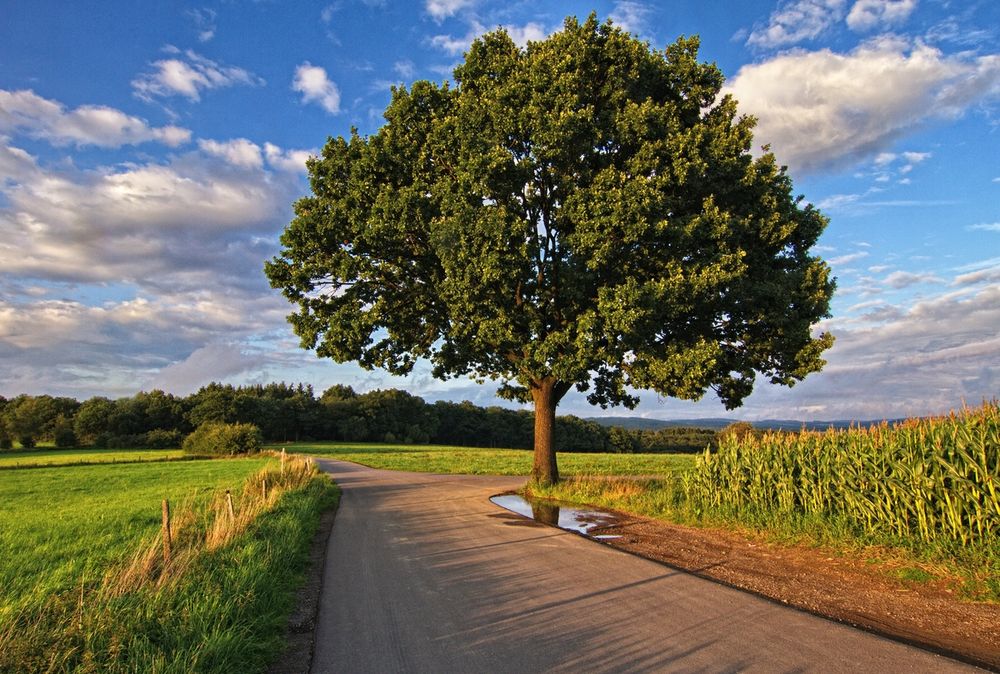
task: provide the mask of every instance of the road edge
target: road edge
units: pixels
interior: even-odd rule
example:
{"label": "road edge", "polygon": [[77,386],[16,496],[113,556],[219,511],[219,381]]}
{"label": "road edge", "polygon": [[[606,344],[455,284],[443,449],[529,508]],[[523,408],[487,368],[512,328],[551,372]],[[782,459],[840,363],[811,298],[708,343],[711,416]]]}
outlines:
{"label": "road edge", "polygon": [[339,497],[336,503],[322,514],[319,525],[312,541],[309,556],[309,564],[304,581],[296,594],[295,605],[286,624],[284,637],[285,645],[281,653],[267,669],[268,674],[310,674],[314,655],[316,627],[320,600],[323,590],[323,583],[327,548],[340,504]]}

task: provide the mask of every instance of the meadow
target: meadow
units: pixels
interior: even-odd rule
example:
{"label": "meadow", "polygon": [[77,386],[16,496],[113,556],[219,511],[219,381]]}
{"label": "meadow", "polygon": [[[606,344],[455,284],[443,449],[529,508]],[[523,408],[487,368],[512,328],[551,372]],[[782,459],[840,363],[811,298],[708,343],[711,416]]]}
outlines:
{"label": "meadow", "polygon": [[[440,445],[406,445],[375,443],[348,443],[324,442],[320,443],[298,443],[272,446],[275,450],[284,447],[290,452],[340,459],[380,469],[447,474],[499,475],[530,475],[533,454],[526,450],[459,447]],[[670,454],[664,453],[632,454],[573,452],[559,452],[558,457],[560,474],[564,476],[656,476],[673,475],[688,469],[694,465],[695,456],[690,454]]]}
{"label": "meadow", "polygon": [[[304,461],[296,461],[297,470],[282,471],[273,456],[232,459],[60,466],[5,470],[0,478],[0,660],[0,671],[248,671],[261,669],[283,646],[283,631],[321,512],[336,501],[336,488]],[[161,542],[161,500],[169,498],[173,512],[173,550],[169,565],[164,563]],[[227,489],[233,494],[235,517],[228,517],[222,496]]]}
{"label": "meadow", "polygon": [[185,458],[181,449],[150,449],[136,450],[84,448],[68,449],[43,448],[34,450],[0,453],[0,469],[64,465],[84,465],[108,463],[136,463],[153,461],[178,460]]}

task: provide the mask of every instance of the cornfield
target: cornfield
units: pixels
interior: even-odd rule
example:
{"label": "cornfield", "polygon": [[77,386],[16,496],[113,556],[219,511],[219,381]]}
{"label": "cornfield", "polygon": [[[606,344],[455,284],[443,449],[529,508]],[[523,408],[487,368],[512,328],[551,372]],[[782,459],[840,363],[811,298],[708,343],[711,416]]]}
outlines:
{"label": "cornfield", "polygon": [[842,520],[860,532],[974,546],[994,544],[1000,531],[1000,403],[996,400],[940,418],[908,420],[899,424],[844,431],[808,432],[724,438],[716,452],[708,450],[697,460],[695,469],[684,477],[683,488],[690,503],[705,511],[782,515],[803,515]]}

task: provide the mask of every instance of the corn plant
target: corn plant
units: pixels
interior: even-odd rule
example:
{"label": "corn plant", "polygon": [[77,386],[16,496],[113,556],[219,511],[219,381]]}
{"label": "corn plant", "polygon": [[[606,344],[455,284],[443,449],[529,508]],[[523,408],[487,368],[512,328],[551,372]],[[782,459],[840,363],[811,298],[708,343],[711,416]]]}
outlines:
{"label": "corn plant", "polygon": [[844,520],[862,532],[917,538],[926,542],[946,541],[968,545],[990,544],[1000,533],[1000,404],[997,400],[939,418],[915,419],[892,425],[885,423],[871,428],[821,432],[773,433],[724,438],[716,451],[707,450],[697,461],[695,469],[684,478],[683,485],[688,500],[704,511],[768,513],[774,515],[799,514]]}

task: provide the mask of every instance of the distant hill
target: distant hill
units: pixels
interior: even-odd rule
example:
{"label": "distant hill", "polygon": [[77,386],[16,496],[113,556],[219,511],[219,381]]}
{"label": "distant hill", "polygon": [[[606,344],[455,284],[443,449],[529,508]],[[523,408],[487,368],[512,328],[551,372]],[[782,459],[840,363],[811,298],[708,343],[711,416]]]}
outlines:
{"label": "distant hill", "polygon": [[[719,418],[699,418],[666,420],[636,417],[604,416],[606,417],[590,417],[586,419],[608,427],[616,426],[632,430],[656,430],[669,427],[686,427],[719,430],[739,420]],[[796,431],[805,428],[809,430],[826,430],[831,427],[838,429],[845,429],[851,427],[868,427],[881,424],[881,420],[875,421],[832,420],[828,421],[807,421],[772,419],[751,422],[754,427],[765,430],[777,430]],[[899,420],[888,420],[892,423]]]}

